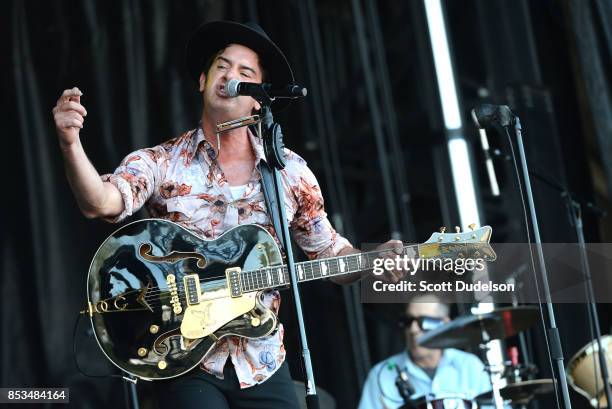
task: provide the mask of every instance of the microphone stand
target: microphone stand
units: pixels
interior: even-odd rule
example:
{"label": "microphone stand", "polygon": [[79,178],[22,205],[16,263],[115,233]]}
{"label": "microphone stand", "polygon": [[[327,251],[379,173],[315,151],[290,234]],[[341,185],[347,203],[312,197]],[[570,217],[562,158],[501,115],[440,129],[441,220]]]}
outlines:
{"label": "microphone stand", "polygon": [[272,171],[274,182],[274,191],[267,194],[274,194],[278,205],[278,214],[270,216],[278,218],[282,231],[276,233],[286,252],[288,270],[290,278],[291,288],[294,298],[294,304],[299,330],[304,368],[306,373],[306,403],[308,409],[319,409],[319,402],[314,380],[314,376],[306,334],[297,277],[287,221],[286,217],[284,196],[280,172],[284,168],[285,163],[283,137],[280,125],[274,122],[271,107],[272,99],[264,92],[254,97],[261,105],[262,128],[261,137],[263,138],[265,158]]}
{"label": "microphone stand", "polygon": [[137,379],[130,377],[126,372],[123,377],[124,381],[123,386],[124,384],[124,392],[125,396],[126,406],[131,409],[140,409],[138,398],[136,385]]}
{"label": "microphone stand", "polygon": [[[585,291],[587,299],[587,305],[590,317],[593,322],[601,375],[604,383],[604,389],[607,401],[607,407],[609,408],[612,401],[612,391],[610,385],[610,379],[606,362],[606,355],[601,342],[602,335],[599,318],[597,311],[591,273],[586,248],[586,242],[584,236],[584,229],[582,215],[582,204],[573,198],[571,194],[567,188],[539,174],[532,171],[531,175],[558,191],[566,203],[570,223],[575,227],[580,251],[581,265],[585,279]],[[601,217],[606,213],[595,206],[591,202],[587,202],[585,207]]]}
{"label": "microphone stand", "polygon": [[530,182],[529,173],[523,142],[521,125],[518,116],[514,116],[513,120],[507,121],[502,121],[501,125],[507,130],[513,121],[515,135],[517,142],[527,197],[530,211],[540,270],[545,296],[545,300],[549,321],[549,328],[547,328],[549,339],[549,345],[552,359],[557,362],[558,375],[560,382],[563,400],[565,409],[571,409],[571,403],[570,399],[562,349],[557,325],[556,324],[555,316],[544,257],[532,190]]}
{"label": "microphone stand", "polygon": [[585,285],[588,309],[594,324],[595,336],[599,361],[600,369],[607,401],[606,407],[609,409],[612,401],[612,392],[610,386],[610,380],[607,365],[607,361],[601,340],[602,335],[596,306],[591,274],[586,249],[582,219],[582,212],[580,203],[573,200],[570,195],[564,191],[567,202],[570,216],[576,229],[580,251],[582,268],[586,278]]}

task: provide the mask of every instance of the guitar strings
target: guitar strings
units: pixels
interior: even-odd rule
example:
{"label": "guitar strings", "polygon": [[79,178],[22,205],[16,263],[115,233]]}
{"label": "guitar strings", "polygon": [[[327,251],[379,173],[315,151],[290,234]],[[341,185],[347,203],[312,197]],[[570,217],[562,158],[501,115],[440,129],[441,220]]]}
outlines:
{"label": "guitar strings", "polygon": [[[170,291],[160,289],[159,287],[153,287],[151,291],[147,291],[144,299],[148,302],[157,301],[171,297]],[[258,273],[262,275],[254,278],[261,280],[265,284],[265,280],[263,275],[268,273],[267,268],[260,268],[262,269],[242,271],[243,278],[245,274],[250,274],[252,275]],[[220,279],[225,277],[225,275],[216,275],[218,276],[207,277],[199,280],[200,283],[205,283],[209,281]],[[378,250],[367,252],[359,253],[359,255],[368,257],[374,254],[380,254],[386,251],[391,251],[392,249],[382,251]],[[184,286],[177,285],[177,294],[180,296],[185,295]],[[287,275],[286,265],[282,265],[284,282],[288,282]],[[332,257],[328,259],[328,264],[330,260],[344,258],[352,256],[357,256],[357,254],[352,255]],[[266,286],[261,287],[255,282],[252,291],[265,288]],[[336,274],[339,272],[337,268],[331,268],[330,276]],[[402,246],[403,254],[407,249],[415,247],[414,245]],[[276,269],[281,266],[275,266],[273,267],[269,267],[269,269]],[[312,279],[315,278],[314,272],[311,271]]]}
{"label": "guitar strings", "polygon": [[[269,284],[270,277],[267,270],[276,269],[282,266],[275,266],[273,267],[266,267],[256,270],[241,271],[241,274],[244,278],[246,274],[252,275],[251,279],[261,280],[264,286],[260,287],[256,281],[253,281],[252,289],[247,290],[252,291],[266,288],[265,283],[267,277]],[[148,304],[159,303],[172,297],[172,293],[167,290],[163,290],[158,287],[151,287],[151,289],[146,291],[144,299]],[[227,277],[224,275],[218,275],[199,279],[200,283],[205,285],[210,282]],[[186,299],[186,293],[184,289],[184,285],[177,284],[177,295]],[[367,252],[359,253],[359,255],[368,257],[373,254],[380,254],[385,251],[392,251],[392,249],[382,251],[378,250]],[[287,284],[287,269],[286,265],[282,265],[283,273],[282,271],[283,279]],[[402,246],[402,253],[411,248],[418,247],[414,245]],[[328,264],[331,259],[338,259],[343,257],[358,256],[355,253],[354,255],[333,257],[328,259]],[[143,289],[135,289],[121,295],[125,296]],[[330,276],[338,273],[336,268],[329,269],[337,271],[331,271]],[[102,301],[108,301],[116,297],[110,297]],[[223,296],[210,298],[211,299],[225,298]],[[311,269],[312,279],[316,278]],[[279,281],[278,285],[283,284]],[[262,274],[258,277],[256,274]],[[263,277],[265,273],[267,276]]]}

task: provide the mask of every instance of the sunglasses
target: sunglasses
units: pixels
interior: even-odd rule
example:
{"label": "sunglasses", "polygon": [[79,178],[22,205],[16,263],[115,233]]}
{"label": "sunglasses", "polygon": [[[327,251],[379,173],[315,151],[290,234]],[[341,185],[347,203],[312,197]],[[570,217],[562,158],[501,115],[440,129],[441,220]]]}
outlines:
{"label": "sunglasses", "polygon": [[415,320],[422,331],[429,331],[439,327],[445,323],[444,318],[426,316],[414,317],[406,315],[399,318],[398,324],[402,328],[409,328]]}

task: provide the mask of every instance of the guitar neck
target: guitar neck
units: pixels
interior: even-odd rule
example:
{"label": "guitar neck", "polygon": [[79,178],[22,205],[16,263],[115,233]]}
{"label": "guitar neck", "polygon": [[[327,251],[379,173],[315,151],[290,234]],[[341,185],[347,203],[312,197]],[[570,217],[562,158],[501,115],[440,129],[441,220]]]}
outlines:
{"label": "guitar neck", "polygon": [[[366,252],[328,258],[295,263],[296,273],[299,282],[309,281],[343,275],[357,272],[371,270],[374,266],[374,260],[381,257],[391,250],[378,250],[376,251]],[[243,291],[247,292],[288,286],[290,282],[288,267],[285,265],[280,266],[267,267],[256,270],[246,271],[241,271],[241,279]],[[408,255],[419,254],[419,245],[410,245],[402,248],[402,255]]]}

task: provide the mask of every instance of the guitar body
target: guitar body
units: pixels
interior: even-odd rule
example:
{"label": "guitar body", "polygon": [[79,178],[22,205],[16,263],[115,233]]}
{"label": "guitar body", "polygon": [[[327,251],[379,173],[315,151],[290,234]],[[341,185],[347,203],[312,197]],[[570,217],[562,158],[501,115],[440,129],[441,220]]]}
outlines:
{"label": "guitar body", "polygon": [[[239,226],[229,230],[215,240],[204,240],[175,223],[160,219],[146,219],[125,225],[105,240],[96,253],[89,269],[88,282],[88,310],[96,339],[107,358],[126,373],[144,379],[166,379],[176,377],[196,367],[220,339],[232,335],[251,338],[259,338],[269,335],[278,327],[276,313],[263,305],[263,291],[273,288],[288,287],[289,281],[287,266],[283,266],[281,253],[273,237],[261,226],[251,224]],[[489,245],[491,228],[486,226],[472,231],[452,234],[434,233],[426,243],[412,247],[409,254],[418,254],[422,258],[481,258],[489,262],[497,257]],[[373,261],[385,255],[375,252],[352,254],[296,263],[296,279],[300,282],[373,269]]]}
{"label": "guitar body", "polygon": [[[243,270],[253,270],[282,264],[281,252],[272,236],[259,225],[244,225],[233,228],[215,240],[204,240],[175,223],[159,219],[146,219],[123,226],[104,241],[96,253],[89,269],[88,282],[88,297],[91,322],[97,341],[105,354],[117,367],[134,376],[145,379],[165,379],[178,376],[196,367],[218,340],[229,335],[258,338],[271,334],[277,327],[277,316],[262,304],[262,293],[257,291],[231,296],[226,277],[227,269],[238,267]],[[199,282],[197,301],[188,302],[184,278],[195,275]]]}

